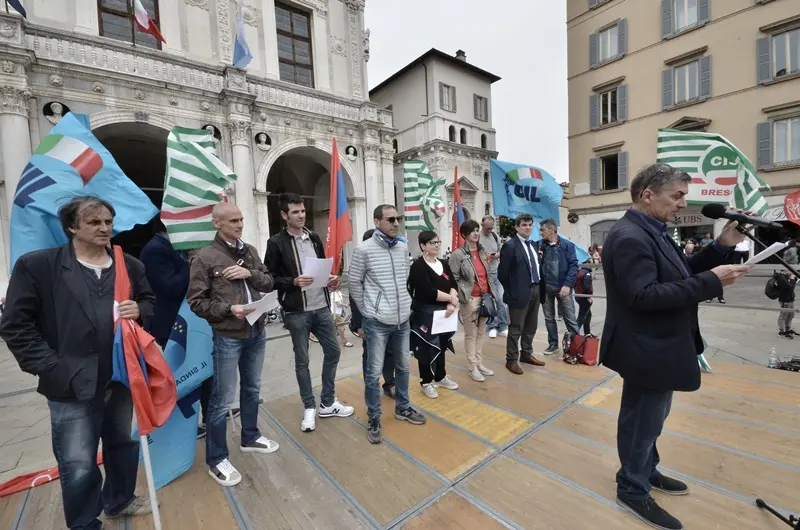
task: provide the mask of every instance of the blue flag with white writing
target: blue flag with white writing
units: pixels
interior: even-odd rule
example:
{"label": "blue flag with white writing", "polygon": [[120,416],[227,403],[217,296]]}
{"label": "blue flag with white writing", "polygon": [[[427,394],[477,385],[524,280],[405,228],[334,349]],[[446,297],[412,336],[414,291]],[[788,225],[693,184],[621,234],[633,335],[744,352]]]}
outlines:
{"label": "blue flag with white writing", "polygon": [[490,164],[493,206],[493,210],[496,215],[500,215],[514,219],[520,214],[527,213],[537,220],[553,219],[558,225],[559,221],[559,205],[563,197],[563,191],[560,185],[551,174],[540,168],[528,165],[518,164],[491,159]]}
{"label": "blue flag with white writing", "polygon": [[94,195],[111,203],[116,212],[114,219],[114,235],[132,228],[136,225],[148,223],[159,211],[148,198],[122,171],[110,153],[93,134],[88,125],[88,116],[67,113],[50,131],[43,139],[24,168],[15,192],[11,214],[10,235],[12,268],[18,258],[29,252],[66,244],[68,240],[62,229],[58,216],[59,208],[76,196]]}

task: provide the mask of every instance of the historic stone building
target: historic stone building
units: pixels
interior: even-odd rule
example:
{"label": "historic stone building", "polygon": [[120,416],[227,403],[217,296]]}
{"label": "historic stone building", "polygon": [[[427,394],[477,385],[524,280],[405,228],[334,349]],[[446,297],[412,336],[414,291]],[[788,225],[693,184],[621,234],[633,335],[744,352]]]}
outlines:
{"label": "historic stone building", "polygon": [[[135,29],[124,0],[26,0],[27,21],[14,13],[0,13],[0,156],[2,240],[0,247],[0,281],[8,276],[8,254],[10,206],[19,176],[32,151],[66,111],[89,114],[95,135],[106,145],[128,176],[159,206],[163,190],[168,132],[175,126],[212,128],[219,142],[219,155],[239,176],[230,198],[242,209],[246,220],[245,239],[264,251],[267,239],[281,227],[276,194],[287,190],[305,197],[310,227],[323,234],[327,229],[329,177],[332,137],[337,137],[355,233],[360,234],[371,224],[371,211],[377,204],[394,201],[394,161],[392,113],[368,101],[366,64],[369,59],[369,32],[364,27],[364,0],[141,0],[167,41],[164,45]],[[231,67],[238,11],[240,3],[253,59],[245,72]],[[134,252],[144,238],[128,235],[127,242]]]}

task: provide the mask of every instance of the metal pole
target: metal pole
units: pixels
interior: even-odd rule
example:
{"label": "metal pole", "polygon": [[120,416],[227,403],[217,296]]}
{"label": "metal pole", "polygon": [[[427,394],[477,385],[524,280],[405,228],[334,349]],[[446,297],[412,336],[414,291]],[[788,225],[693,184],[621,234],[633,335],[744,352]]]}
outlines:
{"label": "metal pole", "polygon": [[148,442],[146,434],[139,437],[140,439],[145,469],[147,483],[155,530],[162,530],[159,508],[154,483]]}
{"label": "metal pole", "polygon": [[130,0],[129,5],[129,9],[131,16],[132,41],[132,47],[135,48],[136,46],[136,28],[135,13],[134,0]]}
{"label": "metal pole", "polygon": [[5,9],[7,14],[9,14],[9,9],[8,2],[9,1],[5,0]]}

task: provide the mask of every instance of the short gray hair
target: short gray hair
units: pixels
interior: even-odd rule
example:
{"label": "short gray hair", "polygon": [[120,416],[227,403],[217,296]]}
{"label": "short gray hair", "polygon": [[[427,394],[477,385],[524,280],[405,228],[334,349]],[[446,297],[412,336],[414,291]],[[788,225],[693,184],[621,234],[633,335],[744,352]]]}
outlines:
{"label": "short gray hair", "polygon": [[689,174],[684,171],[665,164],[659,164],[657,163],[646,166],[638,172],[631,183],[630,190],[632,201],[637,202],[641,197],[644,190],[649,189],[656,193],[660,192],[666,187],[676,182],[691,182],[691,178]]}
{"label": "short gray hair", "polygon": [[553,219],[546,219],[540,223],[540,227],[542,228],[551,229],[555,232],[559,231],[558,230],[558,227],[556,223]]}
{"label": "short gray hair", "polygon": [[60,222],[63,230],[68,239],[72,239],[73,235],[70,229],[79,229],[80,221],[85,212],[92,211],[102,208],[107,209],[113,218],[116,214],[115,210],[110,202],[93,195],[87,195],[85,196],[77,196],[73,198],[67,203],[60,207],[58,213]]}

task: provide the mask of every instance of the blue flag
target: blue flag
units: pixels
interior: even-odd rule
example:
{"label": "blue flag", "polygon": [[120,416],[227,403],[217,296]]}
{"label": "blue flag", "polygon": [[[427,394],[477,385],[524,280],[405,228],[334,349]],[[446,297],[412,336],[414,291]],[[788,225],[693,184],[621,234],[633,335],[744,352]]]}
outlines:
{"label": "blue flag", "polygon": [[9,5],[21,15],[22,15],[22,17],[27,19],[27,15],[26,11],[19,1],[20,0],[6,0]]}
{"label": "blue flag", "polygon": [[249,64],[253,57],[248,44],[247,45],[245,34],[245,27],[243,17],[242,5],[240,4],[238,9],[237,18],[237,28],[234,49],[233,65],[238,68],[243,69]]}
{"label": "blue flag", "polygon": [[[578,245],[573,242],[568,238],[560,233],[558,235],[559,238],[572,243],[575,247],[578,263],[584,263],[590,259],[591,257],[587,250]],[[539,220],[534,219],[534,223],[533,230],[530,240],[539,242],[541,239]]]}
{"label": "blue flag", "polygon": [[146,224],[159,212],[145,194],[122,171],[106,148],[100,143],[87,126],[86,116],[67,113],[40,143],[24,169],[17,186],[11,213],[11,268],[18,258],[28,252],[62,245],[68,242],[58,219],[58,208],[77,195],[95,195],[111,203],[116,212],[114,220],[114,234],[131,229],[137,224]]}
{"label": "blue flag", "polygon": [[523,213],[527,213],[537,220],[553,219],[559,225],[559,205],[563,197],[563,190],[554,177],[544,170],[533,166],[512,163],[491,159],[490,164],[493,205],[495,214],[505,216],[513,219]]}

